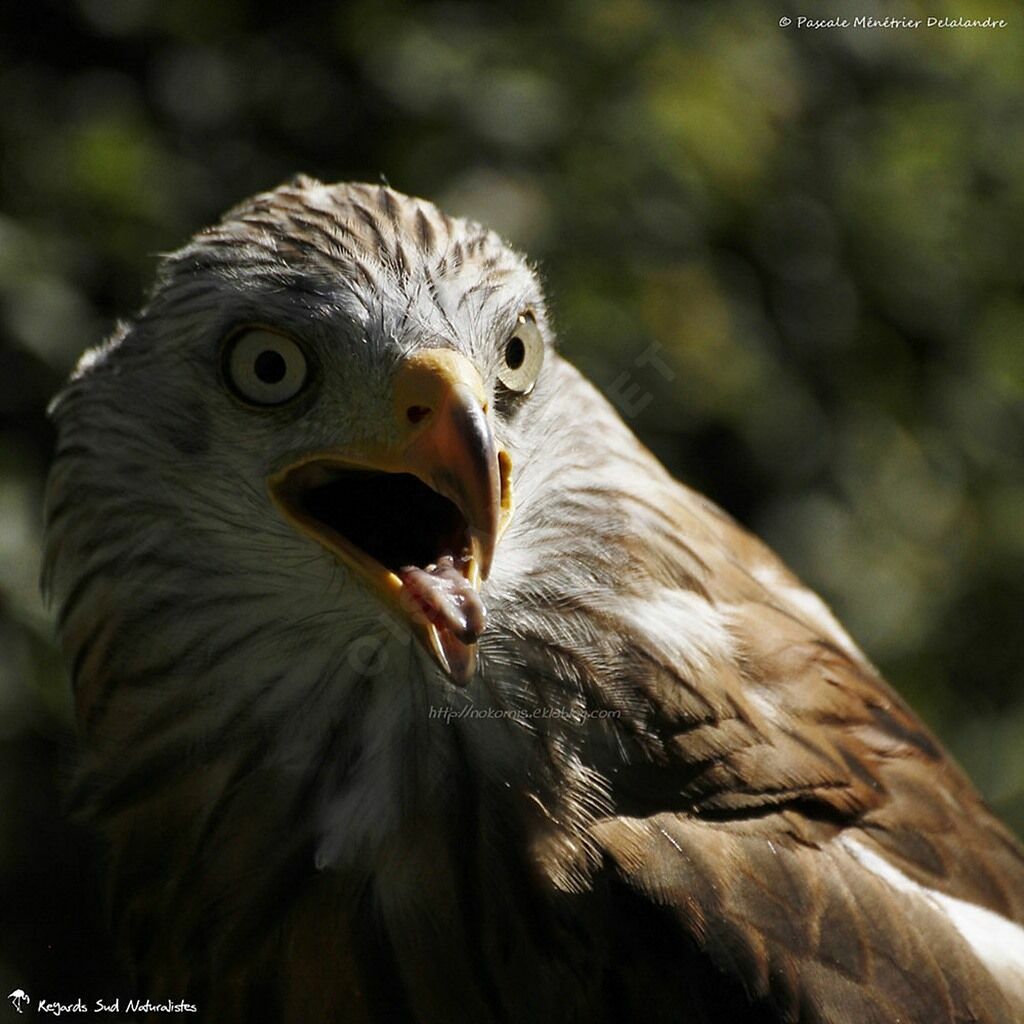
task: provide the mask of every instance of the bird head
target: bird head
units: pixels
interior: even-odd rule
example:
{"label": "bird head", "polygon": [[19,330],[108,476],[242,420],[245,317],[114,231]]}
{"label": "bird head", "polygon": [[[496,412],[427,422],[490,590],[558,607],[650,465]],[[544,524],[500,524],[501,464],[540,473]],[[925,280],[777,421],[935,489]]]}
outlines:
{"label": "bird head", "polygon": [[[490,231],[381,186],[323,184],[301,178],[242,204],[162,262],[156,287],[142,312],[86,357],[53,407],[60,439],[50,482],[46,583],[53,596],[89,753],[84,774],[95,810],[123,805],[195,761],[251,756],[278,764],[322,765],[330,749],[350,759],[344,798],[359,805],[331,819],[370,822],[378,833],[401,817],[416,792],[451,773],[427,727],[431,706],[505,707],[535,702],[544,667],[526,661],[564,656],[535,642],[542,620],[534,597],[554,591],[557,573],[573,572],[571,508],[557,502],[587,440],[577,426],[572,391],[580,379],[555,355],[541,287],[528,264]],[[475,728],[489,770],[500,776],[498,747],[537,731],[535,722]],[[110,767],[125,749],[133,753],[134,772]],[[601,548],[600,537],[579,531],[574,543]],[[378,799],[384,785],[400,794],[391,802]]]}
{"label": "bird head", "polygon": [[[514,450],[522,447],[519,407],[535,390],[551,342],[539,283],[527,265],[492,233],[380,186],[329,187],[303,179],[250,201],[164,261],[158,287],[142,315],[84,360],[69,391],[56,405],[59,421],[88,416],[88,434],[102,450],[105,483],[137,508],[121,525],[145,548],[145,531],[174,529],[176,553],[197,569],[211,558],[239,584],[254,582],[285,592],[295,585],[332,586],[343,622],[359,631],[368,615],[400,620],[449,680],[463,685],[472,677],[484,610],[476,595],[491,571],[500,539],[513,517]],[[153,523],[145,513],[160,503],[166,518]]]}

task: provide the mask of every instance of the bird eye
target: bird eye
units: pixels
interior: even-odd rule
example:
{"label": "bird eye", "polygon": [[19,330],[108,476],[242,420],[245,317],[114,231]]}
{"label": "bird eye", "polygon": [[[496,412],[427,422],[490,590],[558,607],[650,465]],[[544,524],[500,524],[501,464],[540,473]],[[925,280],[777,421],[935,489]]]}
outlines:
{"label": "bird eye", "polygon": [[532,314],[524,313],[519,316],[515,330],[505,343],[498,371],[498,379],[508,389],[523,394],[529,393],[535,385],[543,361],[544,351],[543,338]]}
{"label": "bird eye", "polygon": [[243,332],[229,343],[225,367],[228,380],[236,392],[247,401],[260,405],[274,405],[282,403],[293,397],[301,390],[308,376],[307,361],[301,348],[289,338],[268,330],[258,328]]}

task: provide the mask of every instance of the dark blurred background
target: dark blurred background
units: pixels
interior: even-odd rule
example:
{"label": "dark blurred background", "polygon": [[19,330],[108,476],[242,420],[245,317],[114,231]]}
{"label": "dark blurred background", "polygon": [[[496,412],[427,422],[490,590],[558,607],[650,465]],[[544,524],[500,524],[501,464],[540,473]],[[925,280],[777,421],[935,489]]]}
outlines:
{"label": "dark blurred background", "polygon": [[[37,588],[41,491],[51,439],[44,408],[80,354],[141,303],[159,253],[173,248],[236,201],[302,170],[325,179],[380,179],[488,223],[540,261],[567,353],[615,400],[637,431],[671,468],[760,533],[826,598],[877,664],[931,724],[1018,833],[1024,830],[1024,291],[1024,20],[1017,5],[999,0],[900,4],[900,16],[1006,17],[1007,29],[781,29],[781,16],[825,15],[821,4],[594,0],[501,4],[218,0],[36,0],[0,14],[0,912],[0,996],[17,987],[42,995],[116,994],[117,981],[101,918],[96,850],[60,813],[60,787],[73,754],[68,695]],[[865,0],[853,14],[885,16],[892,6]]]}

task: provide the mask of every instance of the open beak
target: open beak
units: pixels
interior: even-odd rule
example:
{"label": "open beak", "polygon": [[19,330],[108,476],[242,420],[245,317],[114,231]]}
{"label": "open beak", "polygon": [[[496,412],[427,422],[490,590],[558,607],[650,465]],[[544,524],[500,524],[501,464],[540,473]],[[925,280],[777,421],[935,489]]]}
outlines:
{"label": "open beak", "polygon": [[475,671],[475,645],[485,620],[477,592],[489,573],[497,542],[512,516],[511,460],[494,442],[482,380],[467,359],[451,350],[426,350],[411,355],[397,368],[392,389],[393,440],[381,447],[309,452],[269,478],[271,495],[285,519],[333,553],[362,577],[385,602],[408,618],[414,632],[454,683],[465,685]]}

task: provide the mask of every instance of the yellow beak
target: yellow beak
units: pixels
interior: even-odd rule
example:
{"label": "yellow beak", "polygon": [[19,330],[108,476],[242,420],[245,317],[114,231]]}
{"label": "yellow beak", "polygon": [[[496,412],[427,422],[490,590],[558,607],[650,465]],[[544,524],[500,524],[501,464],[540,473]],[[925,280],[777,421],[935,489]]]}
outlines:
{"label": "yellow beak", "polygon": [[[429,570],[445,553],[455,556],[469,585],[476,589],[489,572],[498,540],[512,515],[511,462],[507,453],[496,445],[488,413],[486,393],[478,372],[466,358],[454,351],[434,349],[415,353],[399,364],[392,382],[391,428],[387,445],[309,452],[271,476],[268,486],[283,517],[355,570],[388,604],[408,617],[418,637],[455,682],[465,683],[474,671],[474,645],[457,642],[417,612],[414,602],[403,600],[402,562],[411,550],[419,552]],[[368,496],[373,507],[361,509],[350,507]],[[421,482],[429,491],[409,481],[410,476]],[[387,535],[409,533],[413,539]]]}
{"label": "yellow beak", "polygon": [[481,577],[486,580],[503,523],[503,512],[510,511],[510,493],[503,494],[500,460],[487,414],[486,396],[478,372],[463,356],[448,350],[428,350],[409,357],[398,370],[394,386],[395,416],[410,432],[397,471],[411,473],[458,506],[469,526],[472,553]]}

